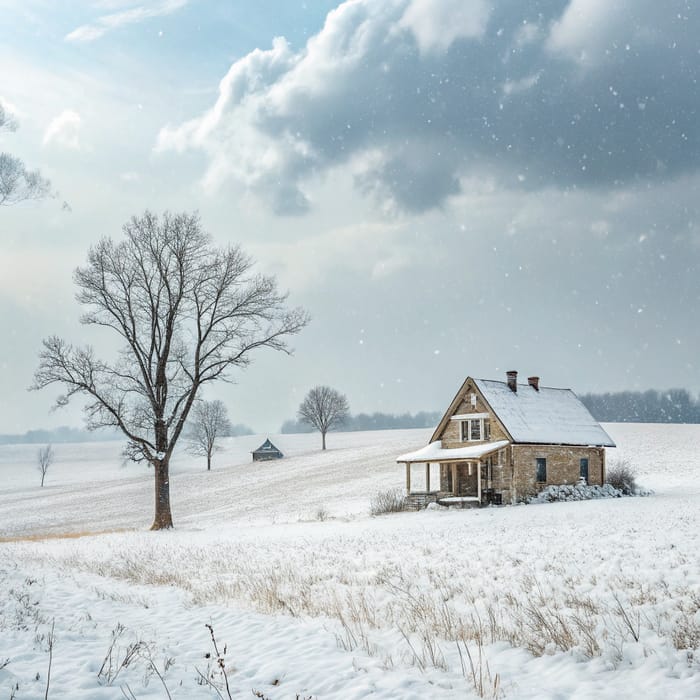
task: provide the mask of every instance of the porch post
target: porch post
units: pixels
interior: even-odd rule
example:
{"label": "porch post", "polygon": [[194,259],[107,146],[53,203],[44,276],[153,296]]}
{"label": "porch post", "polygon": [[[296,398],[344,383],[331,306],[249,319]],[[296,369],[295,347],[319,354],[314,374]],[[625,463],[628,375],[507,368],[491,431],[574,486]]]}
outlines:
{"label": "porch post", "polygon": [[457,464],[453,462],[451,465],[452,481],[452,491],[453,495],[458,496],[457,473]]}
{"label": "porch post", "polygon": [[476,463],[477,475],[477,494],[479,503],[481,503],[481,493],[482,489],[481,478],[481,463],[480,461]]}
{"label": "porch post", "polygon": [[425,474],[426,492],[430,493],[430,463],[426,461],[425,468]]}
{"label": "porch post", "polygon": [[410,462],[406,462],[405,464],[406,468],[406,486],[407,494],[410,494],[411,490],[411,466]]}
{"label": "porch post", "polygon": [[604,485],[606,482],[606,451],[604,447],[600,448],[601,454],[601,485]]}

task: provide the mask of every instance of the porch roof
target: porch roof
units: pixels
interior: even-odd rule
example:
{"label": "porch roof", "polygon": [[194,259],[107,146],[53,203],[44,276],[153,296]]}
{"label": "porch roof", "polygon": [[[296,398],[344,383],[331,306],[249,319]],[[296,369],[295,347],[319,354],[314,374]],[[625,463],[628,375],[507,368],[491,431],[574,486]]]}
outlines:
{"label": "porch roof", "polygon": [[418,450],[399,456],[396,461],[400,463],[425,462],[449,462],[479,459],[484,456],[504,448],[509,444],[509,441],[504,440],[463,447],[448,449],[442,447],[442,440],[437,440]]}

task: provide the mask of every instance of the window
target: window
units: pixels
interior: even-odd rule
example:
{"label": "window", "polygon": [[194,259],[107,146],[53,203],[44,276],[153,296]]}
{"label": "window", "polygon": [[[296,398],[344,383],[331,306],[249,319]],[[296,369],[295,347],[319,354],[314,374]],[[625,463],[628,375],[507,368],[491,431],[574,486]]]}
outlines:
{"label": "window", "polygon": [[490,427],[488,418],[474,418],[461,421],[461,441],[475,441],[490,440]]}
{"label": "window", "polygon": [[481,420],[470,420],[470,440],[474,441],[478,441],[482,439],[481,434],[482,423]]}
{"label": "window", "polygon": [[589,462],[588,458],[580,458],[580,479],[584,480],[587,484],[589,476]]}
{"label": "window", "polygon": [[536,478],[537,482],[546,482],[547,478],[546,471],[546,458],[536,458]]}

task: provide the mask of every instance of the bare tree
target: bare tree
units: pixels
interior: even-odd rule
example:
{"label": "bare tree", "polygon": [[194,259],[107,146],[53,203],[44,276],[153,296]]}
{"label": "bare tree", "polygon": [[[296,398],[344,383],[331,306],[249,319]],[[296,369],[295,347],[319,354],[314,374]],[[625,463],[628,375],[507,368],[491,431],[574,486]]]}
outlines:
{"label": "bare tree", "polygon": [[49,444],[44,447],[39,449],[37,456],[38,469],[41,475],[41,487],[43,487],[47,472],[54,460],[54,452],[51,444]]}
{"label": "bare tree", "polygon": [[342,394],[328,386],[317,386],[309,391],[298,410],[297,416],[299,420],[312,426],[321,432],[322,438],[322,449],[326,450],[326,433],[332,428],[342,424],[349,416],[349,407],[347,398]]}
{"label": "bare tree", "polygon": [[[41,176],[38,170],[31,171],[26,168],[22,160],[2,151],[0,155],[0,206],[4,205],[8,206],[26,200],[43,198],[50,194],[50,181]],[[14,131],[18,128],[17,121],[0,105],[0,133]]]}
{"label": "bare tree", "polygon": [[213,453],[219,449],[218,439],[230,435],[232,428],[225,405],[219,400],[212,401],[199,401],[193,406],[187,436],[189,442],[188,449],[193,454],[207,457],[207,470],[211,470],[211,461]]}
{"label": "bare tree", "polygon": [[122,343],[118,356],[110,362],[98,359],[92,347],[74,347],[56,336],[44,340],[33,388],[38,389],[57,383],[67,392],[57,399],[56,406],[63,406],[76,394],[84,397],[87,428],[118,427],[127,438],[126,457],[153,465],[155,480],[155,516],[152,529],[171,528],[169,461],[200,389],[213,381],[229,379],[231,369],[247,367],[255,350],[265,347],[289,353],[285,338],[300,331],[309,320],[303,309],[286,309],[286,296],[278,292],[274,278],[251,273],[252,261],[239,247],[215,248],[196,215],[167,213],[161,217],[149,212],[133,218],[124,226],[125,241],[116,242],[106,237],[89,250],[87,264],[74,272],[78,301],[88,308],[80,322],[103,327],[117,334]]}

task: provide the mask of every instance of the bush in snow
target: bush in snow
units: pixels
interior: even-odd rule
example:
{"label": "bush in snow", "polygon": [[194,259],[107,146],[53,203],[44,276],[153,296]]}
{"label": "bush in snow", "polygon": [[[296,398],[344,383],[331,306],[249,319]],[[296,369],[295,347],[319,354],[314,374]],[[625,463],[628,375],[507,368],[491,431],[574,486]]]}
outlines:
{"label": "bush in snow", "polygon": [[378,515],[388,513],[405,511],[406,505],[406,500],[402,490],[403,489],[395,488],[385,491],[376,493],[372,498],[370,504],[370,511],[372,515]]}
{"label": "bush in snow", "polygon": [[608,498],[621,497],[624,493],[610,484],[606,484],[602,486],[579,483],[574,485],[551,485],[546,488],[535,496],[529,498],[528,503],[541,503],[561,501],[575,501]]}
{"label": "bush in snow", "polygon": [[636,475],[631,463],[628,459],[619,459],[611,463],[607,471],[607,477],[606,482],[622,492],[625,495],[635,495],[639,490],[636,481]]}
{"label": "bush in snow", "polygon": [[330,516],[329,512],[323,505],[319,505],[314,514],[315,519],[322,522],[326,521]]}

